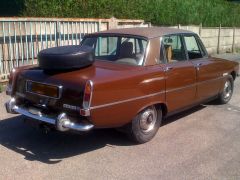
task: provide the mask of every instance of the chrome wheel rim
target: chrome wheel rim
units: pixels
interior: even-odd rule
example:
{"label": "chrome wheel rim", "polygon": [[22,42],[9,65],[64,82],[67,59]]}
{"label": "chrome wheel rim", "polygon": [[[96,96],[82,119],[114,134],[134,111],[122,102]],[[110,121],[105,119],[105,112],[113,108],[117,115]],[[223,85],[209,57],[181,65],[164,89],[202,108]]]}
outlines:
{"label": "chrome wheel rim", "polygon": [[157,112],[155,108],[154,107],[146,109],[142,114],[141,113],[139,124],[140,122],[140,127],[142,131],[146,133],[149,132],[154,129],[155,125],[157,121]]}
{"label": "chrome wheel rim", "polygon": [[224,85],[223,96],[224,99],[226,100],[230,98],[232,93],[232,86],[230,81],[228,80],[227,80]]}

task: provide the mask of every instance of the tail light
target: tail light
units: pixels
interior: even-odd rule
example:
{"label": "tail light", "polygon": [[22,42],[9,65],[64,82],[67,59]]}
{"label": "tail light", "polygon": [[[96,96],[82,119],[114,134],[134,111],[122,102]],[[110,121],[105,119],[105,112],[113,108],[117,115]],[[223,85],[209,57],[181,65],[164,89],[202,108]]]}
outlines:
{"label": "tail light", "polygon": [[8,75],[9,84],[12,84],[14,74],[16,70],[15,69],[11,69],[13,70],[11,71],[9,77]]}
{"label": "tail light", "polygon": [[7,95],[11,95],[12,93],[13,83],[14,79],[13,81],[14,77],[14,74],[16,70],[14,69],[13,68],[9,76],[8,77],[8,81],[9,79],[8,85],[6,91],[6,93]]}
{"label": "tail light", "polygon": [[92,94],[93,89],[93,85],[92,81],[89,80],[89,82],[88,80],[85,86],[83,100],[83,108],[85,109],[89,109],[91,104]]}

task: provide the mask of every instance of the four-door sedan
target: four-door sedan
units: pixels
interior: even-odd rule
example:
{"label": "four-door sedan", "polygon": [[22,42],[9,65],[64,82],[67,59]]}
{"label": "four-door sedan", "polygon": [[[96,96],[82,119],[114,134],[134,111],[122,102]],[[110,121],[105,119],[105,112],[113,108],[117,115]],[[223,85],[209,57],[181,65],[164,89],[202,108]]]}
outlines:
{"label": "four-door sedan", "polygon": [[18,113],[34,120],[41,125],[55,128],[60,131],[74,130],[79,131],[88,131],[95,128],[121,128],[139,143],[145,143],[153,138],[160,126],[163,118],[209,100],[217,99],[220,104],[227,103],[231,98],[233,91],[234,81],[238,74],[239,68],[238,63],[210,57],[197,34],[189,31],[167,28],[151,27],[153,28],[134,28],[110,30],[87,35],[83,39],[80,46],[68,46],[52,48],[41,51],[38,56],[39,66],[26,66],[15,69],[11,72],[7,93],[12,99],[6,103],[6,108],[9,113]]}

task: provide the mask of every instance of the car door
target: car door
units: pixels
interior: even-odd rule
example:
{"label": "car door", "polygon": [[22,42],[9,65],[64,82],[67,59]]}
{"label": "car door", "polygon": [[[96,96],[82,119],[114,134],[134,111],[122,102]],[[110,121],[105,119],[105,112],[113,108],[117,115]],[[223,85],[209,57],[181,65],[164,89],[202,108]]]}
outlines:
{"label": "car door", "polygon": [[184,40],[186,47],[188,58],[190,62],[192,62],[195,67],[197,76],[197,97],[198,101],[203,101],[201,100],[207,99],[214,96],[218,94],[221,81],[219,72],[217,62],[209,58],[208,57],[205,49],[201,41],[198,37],[197,35],[191,34],[185,34],[184,36]]}
{"label": "car door", "polygon": [[162,46],[164,53],[166,61],[165,65],[166,89],[166,101],[168,108],[169,112],[175,111],[188,106],[195,102],[196,94],[196,72],[195,68],[192,63],[187,60],[186,53],[184,46],[183,40],[181,35],[167,35],[162,38]]}

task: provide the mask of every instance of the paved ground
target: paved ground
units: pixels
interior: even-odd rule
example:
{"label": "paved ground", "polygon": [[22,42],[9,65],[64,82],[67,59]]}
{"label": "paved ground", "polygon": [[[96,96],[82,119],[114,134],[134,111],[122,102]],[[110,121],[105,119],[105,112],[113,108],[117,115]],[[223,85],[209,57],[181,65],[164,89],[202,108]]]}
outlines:
{"label": "paved ground", "polygon": [[223,54],[217,54],[212,56],[222,58],[226,59],[240,62],[240,53],[230,54],[232,53],[227,53]]}
{"label": "paved ground", "polygon": [[21,116],[13,116],[6,114],[2,104],[8,99],[4,94],[0,94],[0,179],[106,179],[210,179],[240,179],[240,82],[240,78],[235,81],[235,91],[232,99],[228,105],[216,105],[212,104],[202,105],[173,117],[167,119],[156,136],[151,142],[141,145],[136,145],[129,141],[120,133],[113,130],[100,130],[84,135],[64,134],[56,132],[45,135],[39,130],[34,129],[23,123]]}

